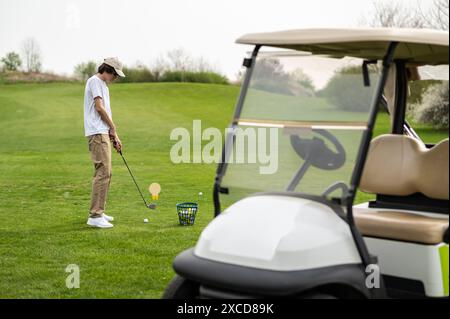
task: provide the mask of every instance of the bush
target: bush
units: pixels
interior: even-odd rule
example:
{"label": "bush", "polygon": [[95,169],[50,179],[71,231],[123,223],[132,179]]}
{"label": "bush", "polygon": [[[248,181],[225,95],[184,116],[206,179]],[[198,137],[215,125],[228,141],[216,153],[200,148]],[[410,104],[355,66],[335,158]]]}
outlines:
{"label": "bush", "polygon": [[416,105],[412,108],[412,112],[416,121],[420,123],[429,124],[438,129],[447,128],[449,127],[449,81],[444,81],[440,83],[430,86],[425,92],[422,97],[422,102]]}
{"label": "bush", "polygon": [[143,66],[139,66],[135,67],[124,67],[123,70],[126,76],[125,78],[120,78],[120,82],[124,83],[141,82],[155,82],[155,77],[151,71],[147,67]]}
{"label": "bush", "polygon": [[279,59],[273,58],[268,58],[259,60],[257,66],[254,71],[252,78],[252,88],[273,93],[288,95],[291,95],[288,85],[291,81],[289,74],[284,71],[283,66]]}
{"label": "bush", "polygon": [[252,88],[269,92],[274,93],[293,96],[308,97],[315,95],[315,90],[311,78],[304,73],[302,69],[297,69],[290,73],[286,72],[283,67],[283,65],[279,59],[273,58],[259,60],[252,77]]}
{"label": "bush", "polygon": [[423,96],[429,87],[441,83],[440,81],[432,80],[420,80],[416,81],[410,81],[409,84],[410,90],[410,94],[408,97],[408,104],[417,105],[421,104]]}
{"label": "bush", "polygon": [[228,79],[224,76],[220,74],[213,72],[197,72],[189,71],[185,72],[181,71],[167,71],[161,76],[160,81],[163,82],[188,82],[201,83],[224,84],[228,84]]}
{"label": "bush", "polygon": [[336,72],[336,73],[329,81],[327,85],[319,94],[321,97],[325,97],[331,104],[342,110],[356,112],[365,112],[369,110],[373,94],[377,76],[371,72],[370,76],[371,80],[371,87],[363,87],[363,77],[360,66],[353,66],[344,68]]}
{"label": "bush", "polygon": [[0,75],[0,84],[4,84],[27,83],[43,83],[64,82],[72,82],[76,81],[76,79],[52,73],[25,72],[18,71],[9,71]]}
{"label": "bush", "polygon": [[[202,83],[229,84],[227,77],[213,70],[211,66],[202,58],[197,61],[183,57],[183,51],[177,51],[171,55],[172,66],[162,58],[157,59],[151,68],[141,63],[137,63],[132,67],[123,66],[123,71],[126,76],[117,80],[122,83],[147,82],[193,82]],[[79,63],[75,68],[74,72],[79,80],[85,80],[97,72],[95,62]]]}

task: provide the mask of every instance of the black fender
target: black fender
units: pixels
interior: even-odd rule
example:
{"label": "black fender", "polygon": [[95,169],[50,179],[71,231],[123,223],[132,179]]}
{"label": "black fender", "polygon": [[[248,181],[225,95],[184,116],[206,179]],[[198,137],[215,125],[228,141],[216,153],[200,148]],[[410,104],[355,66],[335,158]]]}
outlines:
{"label": "black fender", "polygon": [[249,295],[265,297],[290,297],[300,295],[305,292],[324,287],[339,287],[350,290],[364,298],[373,298],[374,293],[366,287],[366,274],[361,264],[347,264],[313,269],[293,271],[279,271],[254,268],[210,260],[196,256],[193,247],[183,252],[176,257],[173,264],[173,268],[178,275],[198,283],[203,286]]}

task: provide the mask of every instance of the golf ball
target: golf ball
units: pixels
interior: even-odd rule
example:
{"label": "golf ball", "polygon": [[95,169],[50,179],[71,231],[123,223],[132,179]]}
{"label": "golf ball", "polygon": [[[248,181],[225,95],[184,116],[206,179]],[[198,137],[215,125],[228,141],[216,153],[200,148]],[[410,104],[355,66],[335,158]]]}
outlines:
{"label": "golf ball", "polygon": [[144,223],[148,223],[148,219],[144,219]]}
{"label": "golf ball", "polygon": [[199,196],[202,196],[203,194],[203,192],[199,192]]}

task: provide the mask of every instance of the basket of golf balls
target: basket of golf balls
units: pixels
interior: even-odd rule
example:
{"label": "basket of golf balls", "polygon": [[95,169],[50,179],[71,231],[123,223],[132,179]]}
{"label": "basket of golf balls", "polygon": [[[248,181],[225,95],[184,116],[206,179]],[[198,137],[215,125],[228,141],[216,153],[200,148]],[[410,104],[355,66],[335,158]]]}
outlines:
{"label": "basket of golf balls", "polygon": [[178,214],[179,220],[180,225],[187,226],[191,226],[194,224],[196,216],[198,209],[198,204],[196,203],[181,203],[176,205]]}

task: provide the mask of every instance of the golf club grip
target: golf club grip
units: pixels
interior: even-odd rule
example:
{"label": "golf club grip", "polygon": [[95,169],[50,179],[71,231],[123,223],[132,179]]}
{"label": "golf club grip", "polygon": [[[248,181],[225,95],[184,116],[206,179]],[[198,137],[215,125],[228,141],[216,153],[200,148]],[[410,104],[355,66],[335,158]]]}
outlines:
{"label": "golf club grip", "polygon": [[114,139],[113,141],[113,145],[115,149],[116,147],[116,149],[121,156],[123,156],[122,153],[121,149],[119,150],[117,150],[116,145],[117,143]]}

